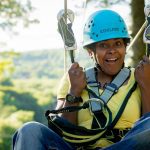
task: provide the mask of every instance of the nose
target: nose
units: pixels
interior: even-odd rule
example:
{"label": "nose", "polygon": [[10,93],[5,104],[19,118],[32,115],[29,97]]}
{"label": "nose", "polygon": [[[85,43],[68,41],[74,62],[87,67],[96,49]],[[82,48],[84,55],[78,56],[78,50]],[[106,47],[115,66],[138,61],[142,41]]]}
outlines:
{"label": "nose", "polygon": [[115,53],[116,51],[116,49],[114,45],[113,45],[109,47],[108,52],[111,53]]}

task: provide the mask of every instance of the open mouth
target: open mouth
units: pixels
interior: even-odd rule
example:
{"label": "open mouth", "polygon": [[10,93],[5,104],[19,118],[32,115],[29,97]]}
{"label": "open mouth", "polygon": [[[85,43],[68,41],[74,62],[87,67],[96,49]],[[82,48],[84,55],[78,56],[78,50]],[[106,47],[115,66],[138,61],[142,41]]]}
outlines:
{"label": "open mouth", "polygon": [[119,59],[117,58],[111,58],[104,60],[109,63],[114,63]]}

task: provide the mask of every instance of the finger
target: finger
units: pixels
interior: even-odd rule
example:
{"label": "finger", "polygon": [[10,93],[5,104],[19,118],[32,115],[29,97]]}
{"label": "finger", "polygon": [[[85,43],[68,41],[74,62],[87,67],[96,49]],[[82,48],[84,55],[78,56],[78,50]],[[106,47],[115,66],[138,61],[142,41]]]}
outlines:
{"label": "finger", "polygon": [[72,64],[70,68],[73,69],[74,67],[74,69],[79,67],[79,64],[76,62]]}
{"label": "finger", "polygon": [[75,70],[79,70],[77,71],[83,72],[83,68],[81,67],[79,67]]}
{"label": "finger", "polygon": [[80,72],[82,71],[75,69],[71,69],[70,71],[69,69],[69,74],[74,75],[72,76],[76,76],[80,75]]}
{"label": "finger", "polygon": [[136,68],[136,72],[139,71],[143,70],[143,62],[140,62]]}
{"label": "finger", "polygon": [[147,56],[143,56],[143,61],[146,63],[150,64],[150,61],[148,57]]}

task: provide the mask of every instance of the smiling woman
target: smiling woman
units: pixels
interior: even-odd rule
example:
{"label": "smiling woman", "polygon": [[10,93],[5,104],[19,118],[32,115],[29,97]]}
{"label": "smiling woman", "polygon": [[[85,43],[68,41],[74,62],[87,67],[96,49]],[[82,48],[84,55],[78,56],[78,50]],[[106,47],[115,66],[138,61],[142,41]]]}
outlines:
{"label": "smiling woman", "polygon": [[[96,43],[95,49],[96,51],[89,50],[91,55],[94,57],[97,62],[98,66],[101,68],[102,72],[100,76],[101,78],[102,76],[102,74],[105,73],[109,74],[114,75],[120,71],[124,64],[124,61],[126,49],[127,42],[126,44],[123,39],[110,39],[112,40],[108,40]],[[111,81],[107,81],[107,83],[109,82]],[[103,84],[105,84],[104,82]]]}
{"label": "smiling woman", "polygon": [[[150,85],[149,75],[150,73],[150,60],[145,56],[137,68],[124,67],[125,55],[126,47],[130,40],[130,37],[125,23],[122,17],[117,12],[107,9],[101,10],[92,13],[88,18],[83,33],[84,40],[83,45],[85,51],[94,59],[93,68],[83,69],[78,62],[72,63],[68,71],[63,77],[58,88],[56,109],[47,111],[46,115],[48,120],[49,128],[37,122],[30,122],[21,127],[15,134],[13,138],[13,146],[14,150],[19,150],[23,148],[28,150],[36,149],[40,149],[44,150],[48,149],[69,150],[75,150],[80,149],[85,150],[90,149],[97,150],[102,148],[104,150],[114,150],[118,149],[125,150],[134,150],[143,149],[150,146],[150,91],[149,93]],[[100,33],[100,29],[109,29],[107,28],[114,29],[118,28],[120,30],[109,30],[109,34],[106,32]]]}

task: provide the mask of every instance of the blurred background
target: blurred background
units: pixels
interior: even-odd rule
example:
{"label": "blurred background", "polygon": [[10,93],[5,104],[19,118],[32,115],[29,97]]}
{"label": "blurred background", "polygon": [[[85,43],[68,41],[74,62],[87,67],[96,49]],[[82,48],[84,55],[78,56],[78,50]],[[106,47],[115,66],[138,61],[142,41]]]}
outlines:
{"label": "blurred background", "polygon": [[[48,0],[1,0],[0,3],[0,150],[9,150],[11,147],[12,134],[24,123],[32,120],[40,122],[47,125],[47,121],[44,114],[47,109],[54,109],[56,102],[56,96],[58,85],[61,78],[71,63],[68,54],[64,52],[64,45],[61,37],[57,30],[58,26],[57,15],[60,10],[64,8],[64,0],[54,0],[56,1]],[[107,8],[119,12],[126,22],[131,36],[133,39],[145,21],[144,8],[145,3],[150,1],[138,0],[67,0],[67,7],[73,11],[75,15],[75,19],[72,27],[77,43],[77,49],[75,52],[75,60],[79,62],[82,67],[90,67],[93,63],[88,56],[86,52],[82,47],[82,32],[85,20],[93,11]],[[145,53],[145,45],[143,42],[143,33],[142,33],[131,48],[127,52],[126,61],[126,65],[135,66]]]}

